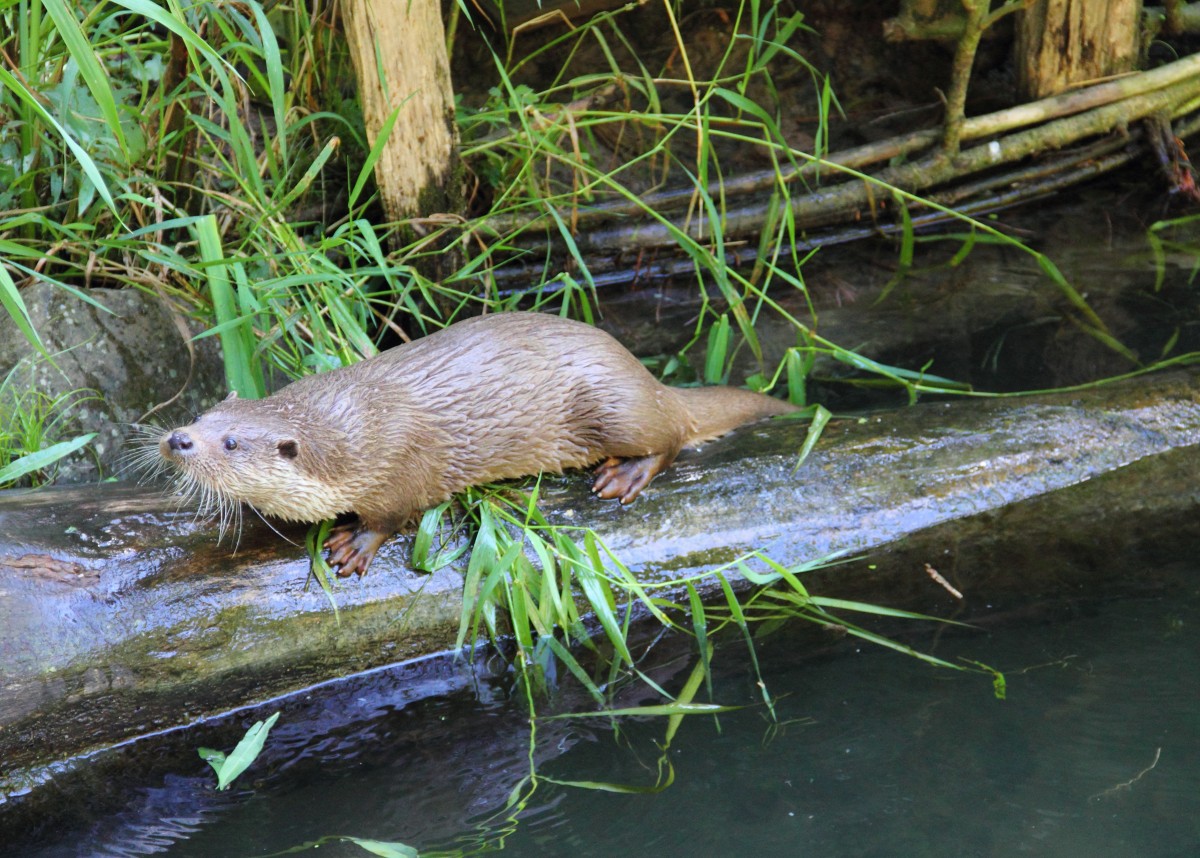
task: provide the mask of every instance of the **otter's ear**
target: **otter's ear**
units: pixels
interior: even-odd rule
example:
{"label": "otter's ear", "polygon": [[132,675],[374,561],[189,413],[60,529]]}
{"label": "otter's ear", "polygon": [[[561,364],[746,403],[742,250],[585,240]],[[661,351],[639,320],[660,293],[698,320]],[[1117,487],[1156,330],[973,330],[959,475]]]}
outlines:
{"label": "otter's ear", "polygon": [[236,391],[231,391],[227,396],[224,401],[237,400],[238,396]]}
{"label": "otter's ear", "polygon": [[277,443],[277,449],[280,455],[288,459],[295,459],[298,454],[298,442],[293,439],[285,439]]}

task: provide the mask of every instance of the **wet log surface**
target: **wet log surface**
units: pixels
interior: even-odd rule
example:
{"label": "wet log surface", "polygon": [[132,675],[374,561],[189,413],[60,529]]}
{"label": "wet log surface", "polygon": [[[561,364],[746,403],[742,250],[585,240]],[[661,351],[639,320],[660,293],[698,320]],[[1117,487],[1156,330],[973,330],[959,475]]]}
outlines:
{"label": "wet log surface", "polygon": [[[1083,393],[1013,399],[935,403],[832,422],[807,462],[795,464],[808,424],[791,420],[751,427],[685,456],[628,509],[594,499],[581,472],[543,481],[543,510],[552,523],[590,526],[643,581],[665,581],[711,568],[755,548],[784,564],[799,564],[836,551],[872,554],[871,562],[828,568],[805,579],[813,592],[978,619],[1048,594],[1083,593],[1102,587],[1152,587],[1154,572],[1136,578],[1100,563],[1119,543],[1166,551],[1164,533],[1193,538],[1200,490],[1200,395],[1194,374],[1174,373]],[[0,807],[46,783],[80,755],[373,667],[445,652],[454,640],[461,604],[461,570],[453,568],[422,576],[406,568],[411,538],[404,534],[385,545],[367,577],[339,586],[340,623],[316,584],[308,585],[301,529],[282,530],[294,546],[249,514],[237,545],[154,489],[103,483],[92,487],[0,494]],[[965,594],[956,601],[924,572],[929,562]],[[1097,563],[1055,563],[1058,554],[1096,557]]]}

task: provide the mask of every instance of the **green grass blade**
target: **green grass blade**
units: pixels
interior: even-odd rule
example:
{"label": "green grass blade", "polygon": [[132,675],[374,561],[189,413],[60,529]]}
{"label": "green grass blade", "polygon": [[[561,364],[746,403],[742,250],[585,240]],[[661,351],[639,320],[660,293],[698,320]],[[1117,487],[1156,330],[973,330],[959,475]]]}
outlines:
{"label": "green grass blade", "polygon": [[230,280],[215,216],[209,215],[196,221],[195,228],[200,256],[206,264],[204,269],[216,318],[223,327],[219,336],[223,351],[227,386],[243,398],[260,398],[263,393],[252,366],[254,359],[252,335],[244,336],[249,320],[243,318],[238,311],[237,300]]}
{"label": "green grass blade", "polygon": [[664,779],[660,778],[653,786],[639,786],[596,781],[574,780],[563,780],[541,776],[540,780],[560,785],[596,791],[620,794],[655,794],[663,791],[673,784],[674,776],[673,767],[668,759],[664,759],[668,776]]}
{"label": "green grass blade", "polygon": [[41,0],[70,55],[79,67],[80,74],[100,109],[110,133],[114,136],[126,163],[128,163],[129,149],[120,120],[115,98],[107,76],[79,22],[64,0]]}
{"label": "green grass blade", "polygon": [[706,613],[698,592],[692,582],[688,581],[686,585],[689,601],[689,612],[691,617],[693,633],[696,639],[702,666],[708,686],[708,692],[711,699],[712,696],[711,679],[711,647],[707,635],[707,624]]}
{"label": "green grass blade", "polygon": [[706,382],[710,384],[720,384],[725,380],[726,368],[726,361],[729,350],[731,335],[728,314],[722,314],[717,323],[710,327],[704,374]]}
{"label": "green grass blade", "polygon": [[[668,715],[668,725],[665,733],[663,746],[664,750],[669,748],[685,715],[695,713],[695,707],[713,706],[715,704],[698,704],[693,702],[696,693],[702,682],[706,683],[711,693],[711,676],[709,665],[712,653],[710,643],[701,652],[702,658],[694,667],[683,687],[680,691],[674,704],[675,710]],[[722,709],[709,709],[714,714]]]}
{"label": "green grass blade", "polygon": [[800,468],[815,446],[832,416],[831,412],[823,406],[817,405],[793,470],[793,474]]}
{"label": "green grass blade", "polygon": [[222,67],[231,68],[227,62],[203,39],[187,26],[184,20],[184,14],[177,0],[168,0],[167,5],[170,12],[151,0],[113,0],[114,4],[153,21],[181,38],[188,48],[204,55],[213,68]]}
{"label": "green grass blade", "polygon": [[482,611],[479,591],[486,572],[490,572],[496,556],[496,535],[492,517],[485,503],[479,506],[480,518],[469,561],[464,583],[459,626],[455,644],[455,650],[462,650],[469,632],[473,639],[477,637]]}
{"label": "green grass blade", "polygon": [[0,264],[0,303],[27,341],[45,357],[50,357],[41,339],[30,318],[27,307],[16,285],[6,267]]}
{"label": "green grass blade", "polygon": [[[563,713],[544,717],[548,720],[557,720],[622,717],[667,717],[672,718],[698,714],[703,715],[736,710],[743,707],[716,704],[685,702],[674,702],[661,704],[650,704],[646,706]],[[693,676],[698,684],[703,677],[702,671],[698,674],[693,670]]]}
{"label": "green grass blade", "polygon": [[603,706],[606,701],[604,694],[567,648],[552,636],[545,640],[547,645],[598,705]]}
{"label": "green grass blade", "polygon": [[349,836],[342,836],[341,840],[358,846],[368,852],[381,858],[419,858],[420,852],[415,848],[399,842],[388,842]]}
{"label": "green grass blade", "polygon": [[340,613],[334,593],[332,578],[332,570],[326,558],[324,551],[324,544],[332,529],[333,521],[327,520],[312,525],[306,533],[306,550],[310,560],[310,572],[317,581],[333,609],[335,617],[335,625],[340,626]]}
{"label": "green grass blade", "polygon": [[585,548],[589,562],[581,564],[575,569],[575,577],[580,586],[591,609],[601,624],[610,642],[624,662],[630,665],[634,663],[614,611],[614,603],[611,590],[603,576],[603,566],[596,548],[595,535],[588,530],[585,534]]}
{"label": "green grass blade", "polygon": [[46,448],[23,456],[0,468],[0,485],[13,482],[28,474],[45,469],[59,460],[89,443],[95,438],[96,433],[90,433],[70,440],[57,443]]}
{"label": "green grass blade", "polygon": [[[336,152],[340,145],[340,139],[334,136],[326,144],[300,179],[283,197],[276,205],[280,210],[287,209],[293,201],[308,191],[314,181],[320,174],[330,157]],[[286,139],[286,134],[280,134],[278,139],[282,141]]]}
{"label": "green grass blade", "polygon": [[401,110],[411,96],[408,96],[395,107],[384,122],[352,188],[349,197],[348,206],[352,211],[357,206],[359,197],[366,183],[372,178],[375,165],[380,157]]}
{"label": "green grass blade", "polygon": [[[289,161],[286,105],[287,89],[284,83],[284,69],[280,48],[272,26],[261,4],[257,2],[249,2],[250,7],[255,17],[258,32],[262,40],[262,53],[269,84],[269,92],[275,124],[278,133],[276,139],[280,158],[285,170]],[[282,203],[279,208],[285,208],[287,203]]]}

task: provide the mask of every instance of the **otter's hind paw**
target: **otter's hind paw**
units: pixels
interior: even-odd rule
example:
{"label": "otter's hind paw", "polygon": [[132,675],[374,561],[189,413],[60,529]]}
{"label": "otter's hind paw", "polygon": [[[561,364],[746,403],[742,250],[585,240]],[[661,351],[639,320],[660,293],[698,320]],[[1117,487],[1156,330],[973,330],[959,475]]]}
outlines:
{"label": "otter's hind paw", "polygon": [[669,465],[674,457],[666,454],[656,454],[648,456],[628,459],[610,458],[597,467],[592,492],[605,499],[619,498],[622,504],[627,504],[633,501],[653,478],[657,474]]}

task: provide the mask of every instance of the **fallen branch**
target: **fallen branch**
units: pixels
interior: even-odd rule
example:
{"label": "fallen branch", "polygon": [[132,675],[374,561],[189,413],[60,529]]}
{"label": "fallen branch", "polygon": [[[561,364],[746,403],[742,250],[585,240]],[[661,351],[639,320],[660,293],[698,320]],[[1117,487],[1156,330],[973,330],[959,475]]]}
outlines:
{"label": "fallen branch", "polygon": [[[1171,87],[1180,82],[1191,83],[1194,90],[1200,90],[1200,53],[1158,68],[977,117],[968,118],[963,123],[960,139],[965,143],[1084,112]],[[806,153],[794,151],[789,154],[805,162],[790,172],[764,171],[747,174],[724,182],[720,187],[708,187],[709,196],[737,197],[767,191],[781,184],[826,177],[844,168],[858,170],[900,158],[911,158],[938,144],[943,132],[936,127],[912,132],[828,155],[820,160]],[[666,212],[688,207],[695,194],[695,188],[687,187],[644,195],[638,201],[620,200],[596,204],[578,215],[579,227],[589,227],[601,222],[645,214],[647,210]],[[502,233],[542,224],[549,216],[538,215],[533,217],[502,216],[489,219],[489,226]]]}
{"label": "fallen branch", "polygon": [[[1142,128],[1134,128],[1125,136],[1111,136],[1045,161],[1023,165],[1004,172],[994,172],[973,182],[927,194],[925,198],[938,205],[953,209],[959,215],[978,216],[1040,199],[1125,166],[1145,153]],[[664,250],[658,255],[650,248],[637,248],[632,237],[642,225],[630,224],[623,238],[616,229],[609,254],[592,247],[588,268],[597,287],[628,282],[631,277],[654,279],[686,274],[694,269],[692,260]],[[899,234],[904,227],[901,223],[879,217],[816,231],[796,240],[795,248],[801,252],[877,236]],[[521,293],[542,276],[543,262],[530,265],[518,263],[506,265],[492,272],[501,294]],[[924,210],[910,205],[911,228],[920,232],[956,219],[954,215],[938,210]],[[756,247],[747,242],[728,241],[727,261],[731,264],[748,264],[759,256]],[[1183,139],[1200,131],[1200,113],[1175,125],[1175,134]]]}
{"label": "fallen branch", "polygon": [[[859,223],[865,214],[878,218],[894,188],[905,194],[923,194],[940,205],[969,206],[969,211],[984,211],[1015,204],[1035,192],[1025,186],[994,196],[997,187],[1025,181],[1025,172],[1033,170],[1039,195],[1097,174],[1097,167],[1068,157],[999,174],[997,170],[1039,155],[1092,141],[1101,148],[1105,170],[1129,161],[1137,151],[1115,157],[1113,153],[1141,137],[1129,131],[1129,124],[1158,113],[1177,121],[1200,108],[1200,55],[1192,55],[1167,66],[964,121],[960,140],[977,141],[1010,131],[948,158],[937,145],[943,132],[927,129],[817,159],[798,151],[789,153],[808,162],[789,174],[770,172],[751,175],[708,189],[711,196],[727,201],[722,223],[726,244],[753,244],[768,220],[768,192],[777,194],[781,186],[820,179],[821,186],[789,198],[798,230],[828,229],[851,222],[855,225],[836,233],[833,241],[890,230],[877,222],[868,227]],[[696,189],[684,188],[596,206],[578,214],[574,240],[580,252],[628,258],[628,253],[677,248],[680,232],[702,241],[712,231],[708,221],[688,216]],[[552,222],[549,215],[520,219],[509,217],[489,219],[487,227],[508,234],[537,229],[538,257],[544,261],[545,228]],[[909,161],[866,174],[861,168],[898,157]],[[1181,138],[1192,132],[1194,123],[1182,122],[1175,130]],[[1065,170],[1064,181],[1051,180],[1050,173]],[[1108,143],[1098,139],[1115,132],[1122,136]],[[947,215],[935,213],[933,220],[944,220]],[[822,235],[820,243],[830,243],[830,236]]]}

